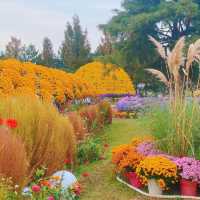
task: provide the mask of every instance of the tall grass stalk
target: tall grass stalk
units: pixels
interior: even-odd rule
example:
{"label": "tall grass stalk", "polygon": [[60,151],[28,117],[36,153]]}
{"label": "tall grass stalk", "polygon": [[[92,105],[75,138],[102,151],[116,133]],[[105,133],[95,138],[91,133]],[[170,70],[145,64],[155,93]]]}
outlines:
{"label": "tall grass stalk", "polygon": [[[167,141],[169,145],[169,151],[174,154],[180,156],[187,155],[190,151],[194,157],[195,152],[194,137],[193,129],[194,125],[194,119],[196,116],[197,110],[197,106],[193,98],[189,105],[187,100],[186,93],[191,93],[192,90],[190,72],[192,65],[195,62],[199,63],[200,59],[200,40],[198,40],[194,43],[190,45],[188,51],[186,55],[184,55],[185,42],[185,38],[181,37],[176,44],[172,51],[167,50],[157,41],[154,38],[150,37],[150,39],[156,47],[159,54],[164,60],[166,64],[166,74],[154,69],[146,69],[151,73],[161,80],[165,84],[169,90],[170,101],[169,104],[169,113],[171,117],[169,119],[171,124],[171,133],[165,137],[167,137]],[[188,105],[191,108],[188,116]]]}

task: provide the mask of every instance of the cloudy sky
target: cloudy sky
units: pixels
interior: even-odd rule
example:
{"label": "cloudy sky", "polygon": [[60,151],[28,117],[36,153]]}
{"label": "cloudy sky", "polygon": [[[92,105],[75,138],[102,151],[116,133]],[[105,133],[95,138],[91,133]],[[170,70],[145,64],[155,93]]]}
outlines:
{"label": "cloudy sky", "polygon": [[110,19],[113,14],[112,10],[120,7],[121,0],[0,0],[0,50],[4,49],[5,45],[9,40],[10,36],[15,36],[21,39],[23,43],[34,43],[40,50],[44,36],[48,36],[52,40],[56,50],[57,50],[64,36],[64,31],[67,21],[71,21],[71,19],[74,14],[78,14],[80,18],[82,26],[88,30],[88,36],[93,49],[96,47],[100,39],[100,33],[97,27],[98,24],[106,23]]}

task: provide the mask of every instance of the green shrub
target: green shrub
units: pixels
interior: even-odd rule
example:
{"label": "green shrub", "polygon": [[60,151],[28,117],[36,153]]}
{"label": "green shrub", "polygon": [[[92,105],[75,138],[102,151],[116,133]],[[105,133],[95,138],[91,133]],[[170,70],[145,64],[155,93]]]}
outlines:
{"label": "green shrub", "polygon": [[91,162],[99,160],[101,156],[102,152],[101,148],[101,144],[99,140],[97,139],[91,138],[89,138],[87,139],[81,143],[79,145],[77,152],[78,163],[81,164],[85,163],[86,162]]}

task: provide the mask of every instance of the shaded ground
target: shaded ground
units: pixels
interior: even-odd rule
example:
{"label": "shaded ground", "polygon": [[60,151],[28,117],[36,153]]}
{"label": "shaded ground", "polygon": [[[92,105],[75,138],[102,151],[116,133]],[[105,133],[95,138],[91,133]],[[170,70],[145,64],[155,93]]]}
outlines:
{"label": "shaded ground", "polygon": [[109,148],[107,152],[106,151],[106,156],[105,160],[96,162],[92,164],[86,165],[79,168],[77,173],[80,174],[84,172],[89,172],[90,176],[86,178],[81,178],[83,182],[84,187],[84,191],[82,195],[81,200],[137,200],[144,200],[144,197],[139,197],[130,189],[117,182],[114,175],[112,166],[111,161],[111,151],[114,146],[130,142],[132,138],[136,135],[145,134],[149,134],[149,128],[144,126],[142,120],[123,119],[125,120],[114,120],[113,124],[105,130],[101,137],[105,142],[109,144]]}

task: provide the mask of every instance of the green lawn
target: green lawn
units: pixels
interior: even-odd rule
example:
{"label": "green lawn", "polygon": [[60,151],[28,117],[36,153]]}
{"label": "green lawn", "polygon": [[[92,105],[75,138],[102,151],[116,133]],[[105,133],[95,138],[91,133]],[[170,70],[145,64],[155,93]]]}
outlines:
{"label": "green lawn", "polygon": [[82,195],[81,200],[128,200],[145,199],[144,197],[140,198],[130,189],[124,186],[116,181],[115,176],[113,172],[113,167],[111,163],[111,151],[113,147],[120,144],[129,143],[134,136],[142,134],[149,134],[149,127],[145,126],[142,120],[137,120],[127,119],[121,120],[114,120],[113,124],[105,129],[101,136],[103,141],[109,144],[109,149],[106,153],[106,160],[100,161],[88,165],[82,166],[77,170],[77,175],[79,175],[83,172],[89,172],[91,177],[85,178],[81,178],[84,187],[84,191]]}

